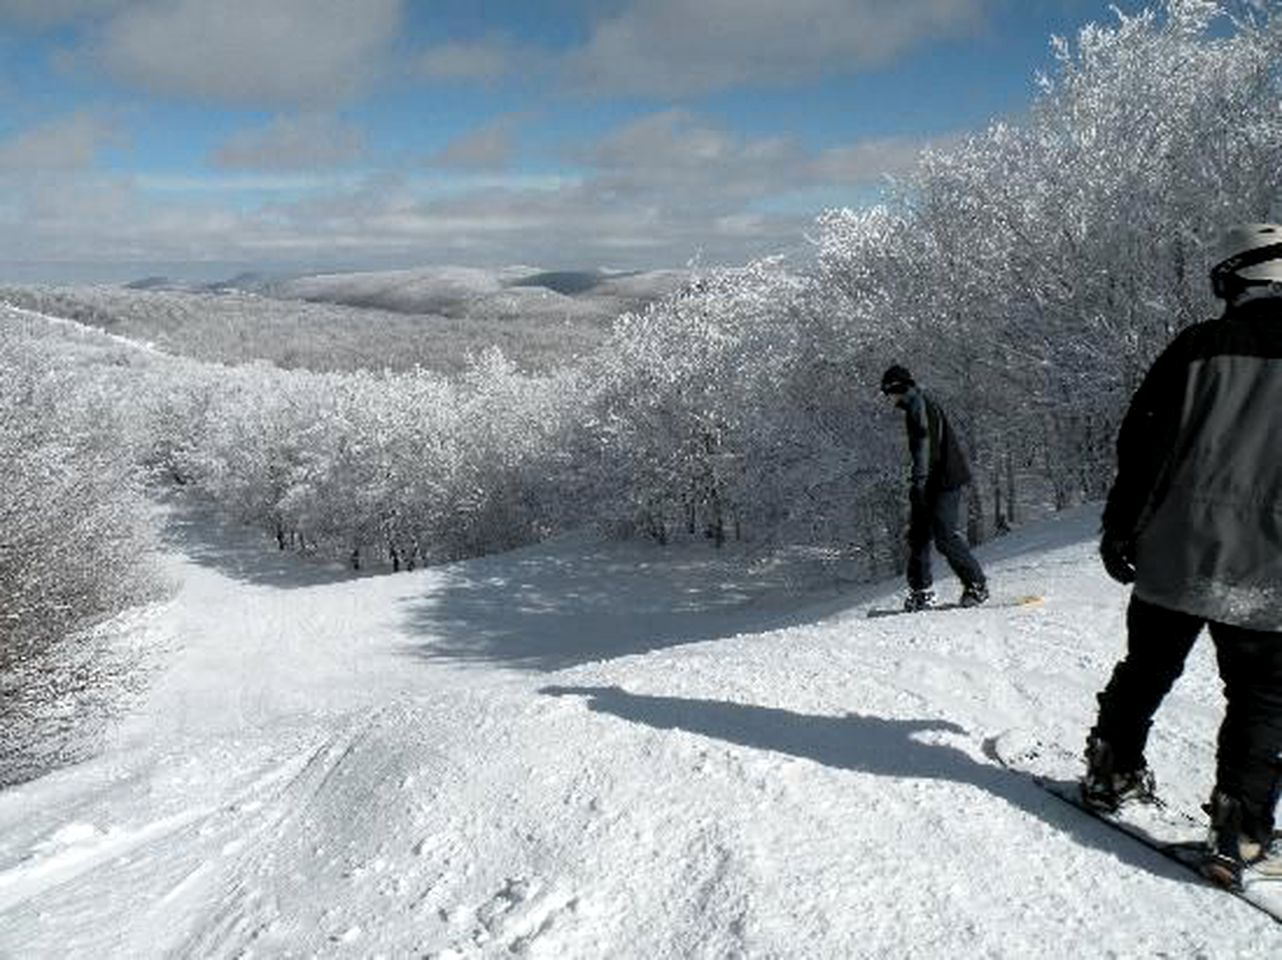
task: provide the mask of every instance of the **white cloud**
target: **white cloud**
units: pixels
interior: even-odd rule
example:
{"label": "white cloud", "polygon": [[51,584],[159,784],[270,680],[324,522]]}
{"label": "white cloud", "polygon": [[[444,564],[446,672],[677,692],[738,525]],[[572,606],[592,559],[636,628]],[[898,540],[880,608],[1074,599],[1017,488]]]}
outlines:
{"label": "white cloud", "polygon": [[962,134],[949,134],[930,138],[899,137],[877,138],[825,150],[811,164],[813,179],[826,183],[840,184],[869,183],[891,175],[901,174],[914,169],[923,150],[931,146],[944,149],[960,141]]}
{"label": "white cloud", "polygon": [[428,158],[428,163],[433,166],[473,170],[503,170],[511,165],[515,151],[515,131],[524,118],[517,115],[509,115],[482,126],[455,140],[442,150]]}
{"label": "white cloud", "polygon": [[498,264],[519,262],[629,266],[673,266],[700,252],[710,262],[739,262],[760,254],[806,250],[805,232],[819,211],[790,204],[771,209],[770,199],[804,190],[857,202],[857,186],[911,165],[926,141],[880,140],[813,154],[791,140],[771,137],[747,138],[729,132],[686,110],[669,110],[638,118],[573,153],[581,172],[577,179],[553,178],[536,182],[516,176],[485,179],[453,176],[429,185],[408,178],[368,184],[362,189],[318,196],[272,209],[279,221],[292,224],[300,238],[323,231],[354,243],[362,235],[378,238],[370,249],[419,251],[423,262],[445,262],[452,257]]}
{"label": "white cloud", "polygon": [[0,143],[0,171],[34,173],[87,170],[94,166],[100,150],[121,143],[122,137],[117,129],[103,119],[88,113],[78,113],[70,116],[59,118],[21,132]]}
{"label": "white cloud", "polygon": [[326,173],[283,170],[278,172],[261,171],[220,173],[216,175],[203,174],[146,173],[133,176],[133,181],[141,191],[154,194],[184,194],[190,196],[206,195],[212,197],[251,194],[280,194],[289,195],[350,188],[362,179],[354,173]]}
{"label": "white cloud", "polygon": [[[35,258],[153,262],[191,260],[248,263],[280,270],[321,263],[337,268],[460,262],[472,265],[532,264],[633,267],[677,266],[698,254],[708,263],[739,263],[757,255],[808,250],[804,236],[820,206],[860,201],[859,185],[909,164],[923,144],[901,139],[853,144],[817,153],[785,138],[741,136],[689,111],[669,110],[641,117],[576,150],[572,158],[577,174],[538,175],[510,170],[487,172],[481,165],[368,176],[348,170],[296,170],[255,166],[192,180],[185,175],[157,174],[117,180],[88,172],[68,172],[57,182],[22,183],[22,174],[0,175],[0,195],[15,199],[0,206],[0,261]],[[497,129],[523,120],[519,115],[495,121]],[[35,139],[52,145],[63,141],[51,135]],[[25,157],[48,153],[28,148]]]}
{"label": "white cloud", "polygon": [[597,165],[607,168],[672,169],[701,169],[704,164],[725,160],[741,150],[731,135],[701,123],[692,111],[681,109],[671,109],[648,115],[632,122],[602,139],[590,153]]}
{"label": "white cloud", "polygon": [[186,96],[246,104],[333,104],[365,90],[379,73],[401,23],[402,0],[159,0],[126,8],[105,26],[95,45],[95,53],[116,77],[158,94]]}
{"label": "white cloud", "polygon": [[772,0],[644,0],[597,24],[587,45],[571,57],[569,69],[578,84],[592,91],[615,91],[672,96],[704,93],[742,85],[759,86],[798,82],[825,74],[849,72],[882,66],[918,44],[943,37],[967,35],[981,24],[986,0],[791,0],[787,4]]}
{"label": "white cloud", "polygon": [[[674,266],[701,252],[708,262],[736,262],[798,244],[808,217],[736,215],[733,205],[714,216],[651,204],[652,196],[616,203],[592,182],[484,183],[469,175],[451,191],[438,181],[375,177],[362,184],[305,191],[299,199],[247,206],[240,196],[158,190],[146,180],[83,176],[24,190],[18,210],[0,209],[0,262],[57,261],[97,264],[139,264],[212,261],[251,264],[268,270],[325,264],[334,269],[456,263],[496,266],[521,262],[550,266],[598,265],[624,267]],[[127,265],[111,269],[118,277],[129,274]]]}
{"label": "white cloud", "polygon": [[804,156],[799,146],[787,138],[773,137],[746,140],[708,124],[689,111],[676,109],[645,116],[606,136],[584,155],[599,172],[596,188],[599,192],[616,196],[650,196],[657,205],[703,210],[724,207],[773,189],[776,184],[802,173]]}
{"label": "white cloud", "polygon": [[503,40],[487,39],[488,40],[448,43],[429,48],[418,58],[417,71],[427,79],[445,81],[491,81],[496,80],[512,72],[521,56],[512,45]]}
{"label": "white cloud", "polygon": [[360,158],[364,149],[364,136],[358,128],[340,121],[333,115],[308,114],[278,118],[267,126],[239,131],[215,151],[210,160],[219,169],[277,171],[322,169],[347,165]]}
{"label": "white cloud", "polygon": [[137,0],[0,0],[0,21],[41,28],[69,22],[82,18],[104,15],[124,7],[130,3],[137,3]]}

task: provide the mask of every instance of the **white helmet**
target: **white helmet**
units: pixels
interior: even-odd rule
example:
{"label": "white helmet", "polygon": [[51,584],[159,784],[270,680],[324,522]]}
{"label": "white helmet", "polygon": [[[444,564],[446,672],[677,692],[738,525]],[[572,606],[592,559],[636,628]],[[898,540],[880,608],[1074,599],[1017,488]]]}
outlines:
{"label": "white helmet", "polygon": [[1211,270],[1212,285],[1217,296],[1227,298],[1233,287],[1248,287],[1258,285],[1282,284],[1282,226],[1275,224],[1256,223],[1232,226],[1222,238],[1218,262]]}

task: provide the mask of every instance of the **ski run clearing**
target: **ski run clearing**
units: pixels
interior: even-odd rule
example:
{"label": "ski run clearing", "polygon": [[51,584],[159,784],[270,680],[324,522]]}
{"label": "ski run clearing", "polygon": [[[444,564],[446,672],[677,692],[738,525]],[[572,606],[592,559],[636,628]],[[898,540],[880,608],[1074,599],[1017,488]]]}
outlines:
{"label": "ski run clearing", "polygon": [[[1097,511],[1085,507],[982,548],[996,598],[1043,594],[1044,605],[868,620],[867,609],[896,602],[898,583],[844,587],[803,559],[755,563],[710,549],[600,543],[584,536],[441,568],[364,578],[273,553],[251,533],[222,526],[202,511],[170,505],[160,512],[176,598],[127,622],[130,638],[153,647],[154,680],[95,759],[0,793],[0,957],[700,957],[1282,957],[1282,928],[1245,904],[1068,807],[990,759],[993,751],[1036,752],[1046,774],[1073,777],[1098,690],[1122,647],[1126,593],[1105,578],[1093,554]],[[1221,699],[1209,643],[1203,640],[1156,722],[1149,755],[1167,800],[1194,812],[1209,791]]]}

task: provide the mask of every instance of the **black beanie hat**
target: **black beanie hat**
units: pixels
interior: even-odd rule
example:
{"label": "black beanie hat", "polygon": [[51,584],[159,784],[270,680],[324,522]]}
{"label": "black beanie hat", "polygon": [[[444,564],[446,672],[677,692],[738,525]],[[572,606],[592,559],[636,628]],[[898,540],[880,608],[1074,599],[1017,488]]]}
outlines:
{"label": "black beanie hat", "polygon": [[914,386],[915,382],[907,368],[900,365],[891,365],[882,376],[881,389],[883,393],[902,393],[907,391],[910,387]]}

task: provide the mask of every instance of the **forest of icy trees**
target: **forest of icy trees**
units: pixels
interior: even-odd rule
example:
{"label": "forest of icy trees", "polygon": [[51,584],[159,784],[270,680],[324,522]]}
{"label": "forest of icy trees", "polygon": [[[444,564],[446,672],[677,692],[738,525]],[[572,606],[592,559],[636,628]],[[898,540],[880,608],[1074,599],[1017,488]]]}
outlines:
{"label": "forest of icy trees", "polygon": [[85,640],[99,623],[161,590],[150,567],[151,495],[159,484],[216,505],[231,518],[260,527],[278,548],[396,570],[499,551],[588,524],[612,535],[827,548],[874,577],[900,563],[906,480],[902,427],[876,393],[882,369],[904,362],[950,411],[976,466],[969,513],[972,539],[985,539],[1027,516],[1102,497],[1112,474],[1112,444],[1120,415],[1148,362],[1182,326],[1216,313],[1206,276],[1217,237],[1229,222],[1282,219],[1282,20],[1260,3],[1169,0],[1155,11],[1084,29],[1073,42],[1059,42],[1028,114],[931,153],[873,209],[828,211],[813,224],[814,263],[767,260],[736,268],[698,271],[682,291],[618,321],[600,344],[556,368],[523,369],[497,349],[483,350],[458,374],[370,361],[370,369],[317,372],[244,361],[245,326],[221,363],[146,350],[0,307],[0,723],[57,723],[94,702],[96,678],[129,669]]}

